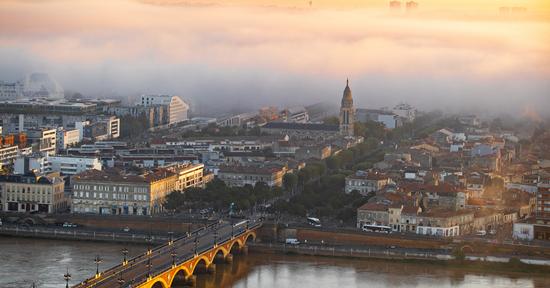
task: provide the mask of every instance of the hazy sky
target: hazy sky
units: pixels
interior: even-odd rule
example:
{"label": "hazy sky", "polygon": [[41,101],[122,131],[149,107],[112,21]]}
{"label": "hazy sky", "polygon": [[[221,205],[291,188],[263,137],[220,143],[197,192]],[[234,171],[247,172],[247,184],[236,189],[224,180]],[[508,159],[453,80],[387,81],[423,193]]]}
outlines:
{"label": "hazy sky", "polygon": [[[283,0],[217,0],[171,1],[155,0],[129,1],[25,0],[20,1],[0,0],[0,80],[13,81],[32,71],[48,72],[67,89],[79,91],[89,96],[134,98],[143,93],[173,93],[189,98],[203,110],[208,106],[224,109],[240,110],[265,105],[298,105],[321,101],[339,102],[346,78],[350,78],[356,106],[377,108],[405,101],[422,108],[473,108],[479,111],[510,111],[537,110],[550,113],[550,1],[529,0],[419,0],[419,8],[413,13],[389,11],[388,1],[330,0],[299,1]],[[523,15],[500,15],[499,10],[503,6],[520,6],[528,9]]]}

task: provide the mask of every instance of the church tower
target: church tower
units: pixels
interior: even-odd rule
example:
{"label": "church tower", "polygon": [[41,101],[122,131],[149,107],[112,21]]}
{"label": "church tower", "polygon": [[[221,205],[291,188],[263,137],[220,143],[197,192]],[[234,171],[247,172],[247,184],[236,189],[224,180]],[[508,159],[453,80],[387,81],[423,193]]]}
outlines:
{"label": "church tower", "polygon": [[349,86],[349,80],[348,80],[344,91],[343,96],[341,103],[339,122],[340,133],[345,136],[353,136],[354,132],[355,110],[353,104],[352,92]]}

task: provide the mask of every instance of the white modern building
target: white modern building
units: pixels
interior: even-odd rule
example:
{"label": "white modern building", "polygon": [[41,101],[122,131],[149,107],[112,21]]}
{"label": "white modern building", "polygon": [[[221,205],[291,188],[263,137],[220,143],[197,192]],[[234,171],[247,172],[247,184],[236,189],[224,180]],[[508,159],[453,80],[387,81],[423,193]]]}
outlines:
{"label": "white modern building", "polygon": [[13,100],[18,99],[23,97],[23,83],[19,82],[1,82],[0,80],[0,101]]}
{"label": "white modern building", "polygon": [[19,150],[18,146],[14,145],[10,146],[8,146],[0,147],[0,169],[4,167],[4,166],[8,166],[12,164],[15,158],[17,157]]}
{"label": "white modern building", "polygon": [[138,104],[146,107],[158,105],[167,106],[168,108],[168,122],[165,124],[173,124],[184,121],[188,119],[188,115],[189,105],[178,96],[168,95],[142,95],[141,100]]}
{"label": "white modern building", "polygon": [[102,170],[102,163],[96,158],[61,156],[37,156],[35,157],[19,157],[15,160],[14,169],[14,174],[25,174],[31,171],[34,171],[40,174],[52,172],[59,172],[64,175],[74,175],[91,169]]}
{"label": "white modern building", "polygon": [[63,127],[59,127],[57,133],[57,144],[56,144],[58,151],[67,149],[69,146],[77,144],[82,140],[80,132],[78,129],[64,129]]}
{"label": "white modern building", "polygon": [[401,103],[397,105],[392,109],[393,114],[394,114],[402,118],[407,122],[413,122],[416,117],[416,115],[417,111],[410,105],[406,103]]}
{"label": "white modern building", "polygon": [[37,149],[36,152],[46,153],[50,155],[55,155],[56,151],[57,135],[57,129],[39,128],[32,128],[26,130],[27,138],[33,144],[37,145]]}

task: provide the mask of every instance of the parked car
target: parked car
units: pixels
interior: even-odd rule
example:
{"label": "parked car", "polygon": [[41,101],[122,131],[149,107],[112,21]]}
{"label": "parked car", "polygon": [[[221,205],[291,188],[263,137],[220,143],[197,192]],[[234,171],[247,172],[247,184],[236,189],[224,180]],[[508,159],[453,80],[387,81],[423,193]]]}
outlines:
{"label": "parked car", "polygon": [[288,238],[285,240],[285,244],[294,245],[299,245],[300,243],[300,241],[298,239],[294,238]]}
{"label": "parked car", "polygon": [[77,226],[78,225],[69,222],[65,222],[63,225],[64,228],[76,228]]}
{"label": "parked car", "polygon": [[484,230],[479,230],[481,231],[477,231],[476,234],[478,236],[486,236],[487,234],[488,233]]}
{"label": "parked car", "polygon": [[123,230],[125,232],[130,232],[130,228],[128,227],[124,227]]}

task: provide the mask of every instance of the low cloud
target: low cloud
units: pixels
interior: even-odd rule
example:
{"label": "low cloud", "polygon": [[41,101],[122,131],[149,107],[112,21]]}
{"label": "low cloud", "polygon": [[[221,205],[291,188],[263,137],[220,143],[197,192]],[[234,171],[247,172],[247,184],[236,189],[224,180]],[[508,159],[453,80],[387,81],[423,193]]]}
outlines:
{"label": "low cloud", "polygon": [[321,101],[339,101],[346,77],[350,77],[356,103],[360,106],[375,108],[405,101],[423,108],[481,109],[485,111],[520,111],[528,106],[540,110],[550,107],[550,50],[550,27],[546,20],[513,21],[435,17],[426,18],[389,14],[386,9],[283,9],[265,4],[261,6],[222,5],[204,1],[154,1],[155,5],[122,1],[114,3],[50,1],[41,3],[7,2],[0,12],[0,79],[13,80],[34,70],[51,73],[66,89],[75,90],[91,96],[125,98],[130,102],[141,93],[174,93],[192,99],[202,111],[218,112],[224,109],[253,109],[262,105],[298,105]]}

